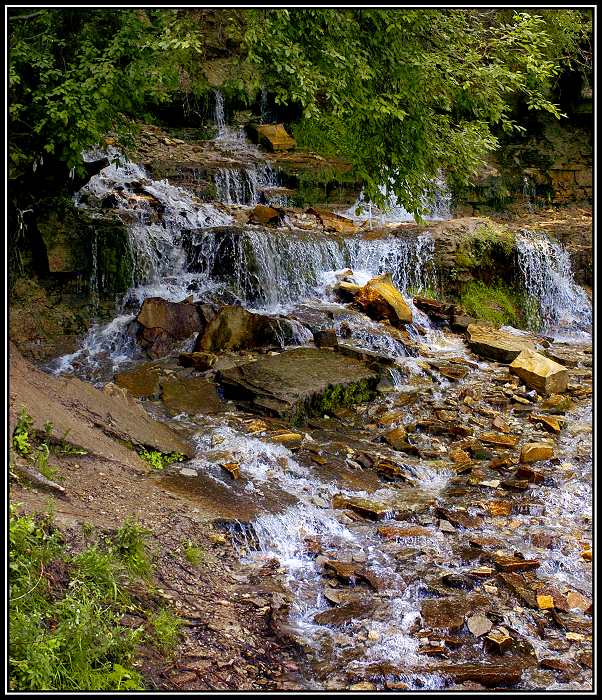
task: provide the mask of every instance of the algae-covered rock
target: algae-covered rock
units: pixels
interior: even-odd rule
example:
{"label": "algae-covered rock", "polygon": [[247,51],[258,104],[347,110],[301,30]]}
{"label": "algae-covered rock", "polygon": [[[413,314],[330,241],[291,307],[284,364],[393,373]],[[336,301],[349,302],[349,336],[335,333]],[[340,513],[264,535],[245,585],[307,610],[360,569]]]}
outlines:
{"label": "algae-covered rock", "polygon": [[560,364],[532,350],[526,349],[519,354],[510,365],[510,371],[521,379],[528,385],[536,390],[541,394],[559,394],[566,391],[569,377],[568,370]]}
{"label": "algae-covered rock", "polygon": [[362,362],[325,349],[299,348],[271,356],[264,356],[253,362],[224,370],[217,377],[223,386],[226,398],[251,404],[253,408],[269,414],[274,414],[291,420],[295,423],[301,423],[308,415],[329,413],[336,408],[366,401],[373,397],[379,374]]}
{"label": "algae-covered rock", "polygon": [[361,288],[355,298],[355,302],[362,308],[367,315],[378,321],[387,320],[394,326],[398,326],[412,322],[412,312],[400,292],[393,283],[391,275],[387,273],[374,278]]}
{"label": "algae-covered rock", "polygon": [[208,324],[203,333],[199,335],[193,351],[216,352],[227,350],[236,350],[270,346],[277,346],[281,347],[293,340],[295,332],[294,326],[288,319],[281,317],[273,317],[250,312],[239,306],[227,305],[222,307],[214,319]]}

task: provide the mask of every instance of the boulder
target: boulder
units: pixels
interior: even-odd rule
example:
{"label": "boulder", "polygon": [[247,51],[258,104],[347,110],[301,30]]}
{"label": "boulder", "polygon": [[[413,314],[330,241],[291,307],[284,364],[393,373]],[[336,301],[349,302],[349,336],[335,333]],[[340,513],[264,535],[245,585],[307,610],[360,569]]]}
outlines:
{"label": "boulder", "polygon": [[567,390],[569,375],[567,369],[556,362],[530,349],[525,349],[510,363],[510,372],[516,375],[529,386],[542,394],[560,394]]}
{"label": "boulder", "polygon": [[281,317],[272,317],[261,314],[252,313],[241,307],[232,305],[227,305],[222,307],[213,320],[208,323],[203,333],[198,335],[194,348],[194,352],[204,352],[213,353],[228,350],[236,350],[270,346],[282,346],[294,339],[294,327],[290,321]]}
{"label": "boulder", "polygon": [[398,327],[404,324],[412,322],[412,312],[398,289],[393,284],[391,275],[388,273],[374,278],[361,288],[354,300],[369,317],[379,321],[387,320],[394,326]]}
{"label": "boulder", "polygon": [[205,371],[211,368],[215,363],[217,356],[211,353],[201,352],[192,352],[190,353],[180,353],[178,360],[178,364],[184,367],[191,367],[200,371]]}
{"label": "boulder", "polygon": [[325,349],[309,348],[297,348],[276,355],[259,357],[256,361],[220,371],[218,378],[224,388],[226,398],[249,404],[257,410],[289,419],[300,424],[308,415],[328,413],[340,406],[348,406],[371,399],[380,375],[365,363]]}
{"label": "boulder", "polygon": [[490,327],[476,324],[470,324],[467,329],[468,340],[468,344],[471,350],[477,354],[486,358],[504,363],[511,363],[525,350],[530,350],[534,348],[534,343],[528,339]]}
{"label": "boulder", "polygon": [[201,331],[205,323],[204,319],[194,304],[188,301],[176,303],[157,297],[145,299],[136,319],[138,326],[138,340],[149,356],[156,359],[167,354],[173,349],[176,341],[185,339],[194,333]]}
{"label": "boulder", "polygon": [[343,280],[336,283],[334,288],[334,292],[343,301],[350,301],[361,291],[361,286],[352,282]]}
{"label": "boulder", "polygon": [[315,345],[320,348],[327,347],[331,347],[333,348],[338,346],[338,341],[335,329],[321,329],[323,330],[318,330],[313,333],[313,337]]}
{"label": "boulder", "polygon": [[251,212],[249,216],[249,223],[265,225],[278,222],[280,218],[280,214],[279,211],[271,207],[258,204]]}
{"label": "boulder", "polygon": [[415,306],[426,313],[430,317],[436,320],[449,320],[452,314],[454,308],[453,305],[438,301],[434,299],[424,297],[414,296],[413,301]]}
{"label": "boulder", "polygon": [[355,234],[358,229],[357,225],[352,220],[340,215],[330,210],[321,208],[309,208],[306,213],[316,216],[322,224],[325,230],[343,234]]}

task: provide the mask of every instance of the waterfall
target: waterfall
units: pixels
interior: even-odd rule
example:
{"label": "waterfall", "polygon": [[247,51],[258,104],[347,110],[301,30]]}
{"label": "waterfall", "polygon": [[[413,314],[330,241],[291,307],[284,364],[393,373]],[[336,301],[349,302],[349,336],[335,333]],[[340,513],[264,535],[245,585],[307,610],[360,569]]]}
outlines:
{"label": "waterfall", "polygon": [[[383,209],[378,208],[374,203],[366,199],[363,190],[353,206],[344,212],[344,215],[356,221],[368,221],[371,228],[374,222],[381,225],[399,223],[409,221],[414,221],[414,216],[405,209],[398,201],[397,197],[392,192],[388,192],[387,187],[382,185],[379,189],[387,201]],[[427,212],[424,218],[428,220],[445,220],[451,218],[451,194],[443,177],[441,175],[435,182],[434,200],[432,201],[425,195],[422,203]]]}
{"label": "waterfall", "polygon": [[542,233],[524,230],[517,236],[517,250],[518,266],[522,283],[526,293],[536,303],[541,325],[540,330],[553,335],[566,336],[590,333],[592,321],[592,311],[590,302],[584,290],[575,282],[569,253],[561,244],[552,240]]}
{"label": "waterfall", "polygon": [[228,204],[255,205],[261,202],[277,206],[287,206],[288,201],[286,196],[271,191],[280,187],[279,179],[276,172],[270,164],[265,162],[258,162],[246,168],[221,168],[216,172],[214,179],[217,201]]}
{"label": "waterfall", "polygon": [[248,226],[243,228],[207,229],[193,232],[189,244],[191,249],[189,269],[211,278],[221,279],[242,302],[249,305],[273,309],[295,303],[312,296],[324,296],[328,286],[332,284],[334,271],[350,267],[359,279],[366,281],[374,275],[390,272],[396,285],[406,294],[423,291],[434,285],[434,241],[427,233],[413,239],[391,237],[383,240],[360,240],[292,230],[283,235],[258,227]]}

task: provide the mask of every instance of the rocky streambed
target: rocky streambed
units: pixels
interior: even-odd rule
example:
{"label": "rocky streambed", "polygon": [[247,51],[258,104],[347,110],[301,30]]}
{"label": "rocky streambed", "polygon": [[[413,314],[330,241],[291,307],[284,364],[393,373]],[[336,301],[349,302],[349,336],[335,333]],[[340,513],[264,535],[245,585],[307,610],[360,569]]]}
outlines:
{"label": "rocky streambed", "polygon": [[[269,689],[374,690],[462,689],[585,690],[592,688],[592,381],[591,308],[585,291],[575,283],[567,250],[541,234],[512,229],[493,230],[487,221],[467,219],[423,223],[355,221],[327,206],[292,207],[271,167],[295,159],[293,154],[266,157],[222,121],[216,140],[197,147],[147,131],[139,153],[146,167],[132,163],[109,165],[75,196],[76,205],[93,221],[116,216],[127,235],[119,264],[131,277],[111,322],[94,324],[78,348],[45,366],[52,374],[74,374],[137,406],[176,435],[186,460],[144,477],[159,500],[175,498],[181,511],[209,513],[245,600],[255,600],[262,624],[298,655],[298,665],[286,659]],[[459,289],[511,278],[512,287],[495,287],[495,297],[474,296],[471,314],[457,302]],[[248,662],[254,651],[245,646],[243,625],[223,631]],[[150,178],[163,167],[152,158],[160,141],[162,163],[173,160],[175,182]],[[185,174],[199,186],[177,179],[190,153],[210,167],[198,175],[190,166]],[[198,672],[177,681],[179,690],[205,689]],[[535,334],[503,324],[509,317],[533,325],[533,315],[541,330]],[[98,292],[107,284],[94,259],[89,287]],[[486,303],[494,321],[475,321],[480,303]],[[185,647],[193,656],[202,636],[191,635]],[[516,292],[516,310],[507,311],[507,290]],[[147,439],[142,447],[170,451]],[[280,670],[295,667],[294,680]]]}

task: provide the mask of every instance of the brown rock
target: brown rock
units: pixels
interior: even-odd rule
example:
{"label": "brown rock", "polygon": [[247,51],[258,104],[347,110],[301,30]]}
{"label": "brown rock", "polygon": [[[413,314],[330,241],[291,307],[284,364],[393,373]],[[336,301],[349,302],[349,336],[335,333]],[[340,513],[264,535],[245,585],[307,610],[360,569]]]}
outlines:
{"label": "brown rock", "polygon": [[146,329],[160,329],[168,334],[172,338],[179,340],[187,338],[194,333],[201,330],[203,322],[195,305],[187,302],[176,303],[157,297],[145,299],[136,320]]}
{"label": "brown rock", "polygon": [[387,443],[395,449],[398,450],[403,450],[407,443],[407,430],[402,426],[400,426],[384,434],[384,437]]}
{"label": "brown rock", "polygon": [[542,472],[526,466],[520,466],[514,474],[515,478],[520,480],[525,479],[530,483],[536,483],[534,484],[542,483],[544,479],[544,475]]}
{"label": "brown rock", "polygon": [[498,627],[489,633],[485,638],[485,644],[489,650],[500,654],[502,653],[512,646],[512,639],[507,630],[503,627]]}
{"label": "brown rock", "polygon": [[478,436],[478,439],[485,443],[505,447],[514,447],[518,441],[518,437],[514,436],[497,433],[485,433]]}
{"label": "brown rock", "polygon": [[568,370],[559,364],[530,349],[525,349],[510,363],[510,371],[521,379],[529,386],[535,389],[538,393],[546,395],[551,394],[561,394],[567,390],[569,377]]}
{"label": "brown rock", "polygon": [[469,630],[473,635],[478,637],[486,634],[490,632],[493,626],[492,622],[485,616],[481,614],[477,614],[467,618],[467,625]]}
{"label": "brown rock", "polygon": [[505,363],[510,363],[518,357],[522,351],[533,347],[533,343],[518,336],[489,327],[475,324],[470,324],[467,329],[469,347],[477,354],[489,359],[495,360]]}
{"label": "brown rock", "polygon": [[421,537],[430,537],[431,533],[427,528],[415,525],[413,526],[406,526],[404,527],[391,524],[378,526],[377,531],[380,536],[388,540],[400,538]]}
{"label": "brown rock", "polygon": [[512,501],[492,501],[487,504],[487,508],[489,512],[492,517],[503,516],[509,516],[512,512]]}
{"label": "brown rock", "polygon": [[339,297],[344,301],[350,301],[358,294],[362,287],[354,283],[342,280],[336,284],[334,290]]}
{"label": "brown rock", "polygon": [[320,348],[327,347],[333,347],[333,348],[338,346],[338,340],[335,329],[325,329],[321,330],[318,330],[313,333],[313,337],[315,345]]}
{"label": "brown rock", "polygon": [[475,682],[487,687],[502,687],[515,685],[521,680],[523,672],[527,665],[522,657],[515,659],[511,658],[505,659],[503,663],[492,664],[478,663],[468,663],[440,666],[436,666],[436,672],[449,676],[457,683]]}
{"label": "brown rock", "polygon": [[454,510],[437,507],[436,513],[439,517],[443,518],[455,526],[458,527],[458,526],[469,529],[481,527],[483,523],[483,519],[478,516],[471,516],[464,510],[458,509]]}
{"label": "brown rock", "polygon": [[449,320],[453,307],[454,306],[429,298],[415,296],[413,299],[415,306],[425,312],[430,317],[439,320]]}
{"label": "brown rock", "polygon": [[345,235],[356,233],[358,229],[357,225],[352,220],[342,216],[330,210],[326,209],[310,208],[306,212],[317,216],[326,231],[331,231]]}
{"label": "brown rock", "polygon": [[184,367],[192,367],[200,371],[205,371],[211,368],[215,363],[217,356],[211,353],[201,352],[193,352],[191,353],[181,353],[178,357],[178,364]]}
{"label": "brown rock", "polygon": [[262,314],[252,313],[239,306],[227,305],[222,307],[214,319],[209,322],[203,333],[199,335],[194,348],[195,352],[201,351],[210,352],[220,352],[224,350],[236,350],[268,346],[281,346],[283,340],[290,340],[294,335],[294,330],[291,322],[284,318],[267,316]]}
{"label": "brown rock", "polygon": [[369,317],[379,321],[387,320],[394,326],[398,327],[404,324],[412,322],[412,312],[399,291],[394,285],[390,274],[385,274],[372,279],[362,288],[355,298],[356,302]]}
{"label": "brown rock", "polygon": [[249,223],[253,223],[263,225],[267,225],[272,223],[276,223],[280,220],[280,215],[279,211],[271,207],[258,204],[254,208],[249,215]]}
{"label": "brown rock", "polygon": [[252,126],[252,130],[256,133],[256,138],[260,144],[272,151],[289,150],[294,149],[296,145],[295,141],[286,131],[283,124],[267,124],[265,125]]}
{"label": "brown rock", "polygon": [[552,446],[546,443],[527,443],[522,448],[520,458],[521,463],[533,463],[539,461],[551,459],[553,457],[554,451]]}
{"label": "brown rock", "polygon": [[391,509],[387,506],[366,499],[353,497],[348,497],[338,494],[332,500],[332,507],[338,509],[347,508],[363,516],[373,520],[378,520],[382,519],[386,516],[391,514]]}
{"label": "brown rock", "polygon": [[537,560],[527,560],[516,557],[508,556],[499,556],[494,559],[497,568],[504,572],[515,572],[531,570],[539,567],[541,563]]}
{"label": "brown rock", "polygon": [[426,626],[433,629],[438,629],[457,630],[463,627],[466,615],[470,612],[474,612],[478,610],[486,610],[489,606],[489,601],[486,596],[479,594],[469,594],[465,596],[456,596],[448,598],[438,599],[428,599],[422,602],[421,615]]}
{"label": "brown rock", "polygon": [[240,467],[239,463],[233,462],[227,462],[220,465],[236,480],[240,478]]}
{"label": "brown rock", "polygon": [[578,609],[585,612],[591,607],[591,602],[581,594],[575,591],[571,591],[567,594],[566,598],[569,609]]}
{"label": "brown rock", "polygon": [[122,372],[115,374],[115,383],[119,386],[125,388],[131,394],[139,398],[158,398],[160,394],[160,385],[159,381],[161,368],[155,364],[150,362],[139,365],[132,370]]}
{"label": "brown rock", "polygon": [[314,622],[317,624],[338,626],[346,623],[353,619],[360,619],[367,616],[373,610],[373,605],[363,601],[355,601],[317,613],[314,617]]}
{"label": "brown rock", "polygon": [[357,564],[353,562],[346,562],[334,560],[328,560],[324,562],[324,568],[334,573],[339,578],[345,581],[348,581],[356,576],[356,570]]}
{"label": "brown rock", "polygon": [[562,426],[559,420],[552,416],[539,415],[531,414],[529,417],[529,421],[542,423],[544,429],[551,433],[555,434],[559,434],[561,430]]}

